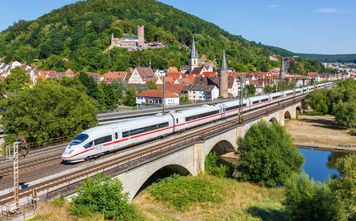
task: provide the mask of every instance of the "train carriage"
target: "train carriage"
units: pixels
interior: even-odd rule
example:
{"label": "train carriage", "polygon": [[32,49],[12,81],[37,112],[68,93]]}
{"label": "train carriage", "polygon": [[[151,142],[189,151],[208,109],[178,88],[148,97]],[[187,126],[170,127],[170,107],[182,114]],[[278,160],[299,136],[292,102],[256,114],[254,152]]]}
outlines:
{"label": "train carriage", "polygon": [[220,105],[203,105],[203,106],[195,108],[179,111],[170,113],[174,117],[175,123],[174,129],[177,133],[177,131],[181,131],[185,129],[193,127],[213,121],[218,120],[222,118],[222,106]]}

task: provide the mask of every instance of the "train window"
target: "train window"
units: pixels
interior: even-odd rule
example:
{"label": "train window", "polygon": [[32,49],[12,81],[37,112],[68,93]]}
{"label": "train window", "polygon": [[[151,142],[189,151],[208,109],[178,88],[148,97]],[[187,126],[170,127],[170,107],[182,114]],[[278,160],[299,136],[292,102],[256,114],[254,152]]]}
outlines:
{"label": "train window", "polygon": [[84,144],[84,148],[88,148],[92,146],[93,145],[93,141],[90,142],[85,145]]}
{"label": "train window", "polygon": [[197,115],[190,116],[185,118],[187,120],[185,121],[190,121],[201,118],[212,115],[217,114],[219,113],[218,109],[217,111],[213,111],[205,113],[204,113]]}
{"label": "train window", "polygon": [[118,134],[119,133],[115,132],[115,139],[118,139]]}
{"label": "train window", "polygon": [[146,132],[147,132],[162,128],[170,126],[169,125],[168,121],[163,123],[157,124],[144,127],[135,129],[130,131],[127,131],[123,132],[123,138],[139,134]]}
{"label": "train window", "polygon": [[268,98],[264,99],[260,102],[262,102],[268,101]]}
{"label": "train window", "polygon": [[255,101],[254,100],[253,104],[256,104],[260,102],[259,100]]}
{"label": "train window", "polygon": [[113,136],[109,135],[107,136],[106,136],[99,138],[95,140],[94,141],[95,145],[97,145],[108,142],[112,141],[112,137]]}
{"label": "train window", "polygon": [[245,103],[244,102],[243,107],[247,106],[247,103]]}
{"label": "train window", "polygon": [[71,145],[77,145],[85,141],[89,136],[86,134],[78,134],[80,135],[76,136],[70,144]]}
{"label": "train window", "polygon": [[179,121],[177,117],[176,122],[177,124]]}
{"label": "train window", "polygon": [[239,105],[237,105],[235,106],[229,107],[225,109],[225,111],[229,111],[232,110],[240,108],[239,107]]}

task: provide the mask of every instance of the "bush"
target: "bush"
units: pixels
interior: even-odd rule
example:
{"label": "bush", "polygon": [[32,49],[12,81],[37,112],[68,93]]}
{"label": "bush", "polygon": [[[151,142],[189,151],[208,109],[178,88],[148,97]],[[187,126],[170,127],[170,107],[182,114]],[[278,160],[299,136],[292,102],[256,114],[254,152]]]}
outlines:
{"label": "bush", "polygon": [[232,176],[233,170],[234,169],[232,165],[220,159],[218,155],[214,152],[207,154],[207,156],[205,162],[205,170],[208,174],[220,177],[227,177],[227,178]]}
{"label": "bush", "polygon": [[208,202],[217,203],[222,202],[226,195],[226,193],[221,186],[199,178],[189,177],[182,177],[176,174],[172,176],[162,180],[158,183],[154,184],[150,192],[157,201],[163,201],[168,203],[168,205],[175,207],[177,210],[182,211],[187,210],[189,205],[193,203],[204,203]]}
{"label": "bush", "polygon": [[328,185],[323,183],[316,183],[312,180],[309,180],[308,175],[304,174],[294,174],[286,183],[286,197],[285,204],[289,209],[292,220],[299,220],[303,221],[314,220],[322,221],[339,220],[346,220],[343,207],[341,203],[334,195],[331,191]]}
{"label": "bush", "polygon": [[346,208],[347,216],[352,220],[356,220],[356,154],[349,154],[344,157],[340,158],[336,160],[335,166],[338,170],[340,174],[340,178],[333,180],[330,184],[331,189],[337,197],[339,199],[343,202]]}
{"label": "bush", "polygon": [[304,161],[303,156],[295,147],[292,142],[290,135],[286,132],[285,128],[276,123],[268,124],[261,120],[259,123],[253,125],[247,132],[244,138],[239,139],[238,143],[241,161],[238,168],[241,174],[241,178],[244,180],[249,180],[259,184],[271,186],[282,185],[293,172],[300,172]]}
{"label": "bush", "polygon": [[78,195],[74,198],[73,202],[73,206],[71,208],[71,214],[75,216],[82,217],[87,217],[91,215],[99,212],[104,214],[105,219],[126,220],[138,220],[138,213],[136,209],[132,205],[128,203],[128,193],[123,193],[123,187],[120,181],[117,179],[106,176],[102,177],[100,174],[96,174],[96,179],[88,178],[86,182],[81,183],[80,188],[77,188]]}

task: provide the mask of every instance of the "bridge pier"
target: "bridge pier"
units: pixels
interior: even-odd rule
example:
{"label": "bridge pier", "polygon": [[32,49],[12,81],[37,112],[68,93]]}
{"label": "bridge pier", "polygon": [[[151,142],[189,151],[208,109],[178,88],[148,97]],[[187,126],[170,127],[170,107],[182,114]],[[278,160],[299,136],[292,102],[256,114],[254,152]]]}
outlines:
{"label": "bridge pier", "polygon": [[193,176],[197,176],[200,172],[205,170],[205,166],[204,162],[205,160],[203,156],[204,150],[204,142],[200,143],[194,144],[193,151],[194,152],[193,157],[193,167],[192,174]]}
{"label": "bridge pier", "polygon": [[279,124],[282,126],[286,125],[285,124],[285,117],[284,119],[285,115],[285,111],[284,110],[280,110],[282,111],[279,111]]}

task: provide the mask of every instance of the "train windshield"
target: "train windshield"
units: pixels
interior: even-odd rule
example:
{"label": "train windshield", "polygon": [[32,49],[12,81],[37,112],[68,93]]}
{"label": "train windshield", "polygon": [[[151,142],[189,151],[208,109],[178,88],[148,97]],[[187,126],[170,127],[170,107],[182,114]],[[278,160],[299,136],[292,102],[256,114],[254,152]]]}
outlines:
{"label": "train windshield", "polygon": [[70,146],[77,145],[83,142],[87,139],[88,139],[89,136],[86,134],[78,134],[80,135],[76,136],[70,144]]}

